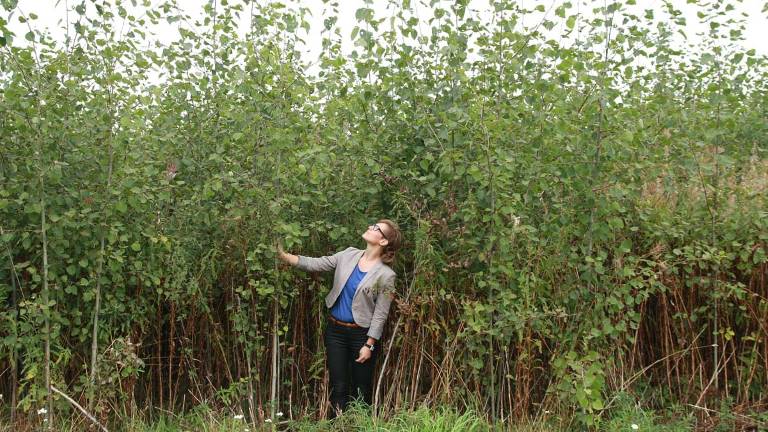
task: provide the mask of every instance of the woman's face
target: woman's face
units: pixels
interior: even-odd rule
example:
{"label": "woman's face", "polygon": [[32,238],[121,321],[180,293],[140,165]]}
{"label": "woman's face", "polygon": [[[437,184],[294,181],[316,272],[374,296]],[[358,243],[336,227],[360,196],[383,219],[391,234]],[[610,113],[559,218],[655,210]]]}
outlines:
{"label": "woman's face", "polygon": [[367,243],[376,245],[385,246],[388,242],[387,237],[390,229],[388,225],[384,223],[376,223],[369,226],[366,231],[362,235],[363,239],[365,239]]}

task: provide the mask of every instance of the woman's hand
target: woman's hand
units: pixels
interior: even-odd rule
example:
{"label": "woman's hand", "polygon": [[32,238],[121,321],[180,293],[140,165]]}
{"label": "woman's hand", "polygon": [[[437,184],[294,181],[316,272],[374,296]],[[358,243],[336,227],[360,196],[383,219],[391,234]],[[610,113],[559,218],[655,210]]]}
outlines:
{"label": "woman's hand", "polygon": [[371,358],[372,354],[371,350],[368,347],[364,346],[360,349],[359,354],[359,356],[355,361],[359,363],[363,363],[369,359]]}
{"label": "woman's hand", "polygon": [[292,254],[286,253],[283,249],[281,243],[276,243],[277,254],[278,258],[282,261],[291,265],[295,265],[298,261],[298,256]]}

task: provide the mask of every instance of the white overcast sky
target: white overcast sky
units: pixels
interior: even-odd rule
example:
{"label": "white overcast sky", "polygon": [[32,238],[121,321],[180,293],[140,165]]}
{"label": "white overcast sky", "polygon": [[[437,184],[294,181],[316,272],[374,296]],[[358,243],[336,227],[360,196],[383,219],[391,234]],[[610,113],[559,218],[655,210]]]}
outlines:
{"label": "white overcast sky", "polygon": [[[33,13],[39,17],[31,23],[35,29],[46,30],[55,38],[63,41],[67,19],[67,11],[65,5],[69,5],[69,18],[71,26],[77,15],[72,8],[81,2],[77,0],[20,0],[18,4],[19,11],[28,16]],[[730,0],[735,7],[730,16],[738,17],[742,13],[747,14],[743,45],[747,49],[755,49],[759,54],[768,55],[768,18],[762,10],[768,0]],[[308,43],[302,48],[307,62],[314,60],[321,49],[321,39],[320,32],[323,27],[324,7],[323,2],[319,0],[304,1],[284,0],[284,3],[308,7],[313,15],[309,19],[311,27],[310,34],[302,38]],[[353,47],[348,37],[356,24],[355,9],[366,6],[363,0],[337,0],[341,12],[338,23],[343,38],[342,45],[343,52],[350,52]],[[697,6],[688,4],[687,0],[672,0],[672,4],[682,11],[687,20],[686,32],[691,43],[700,39],[695,34],[706,30],[710,27],[696,16]],[[142,29],[149,33],[154,34],[153,39],[163,43],[171,42],[180,36],[176,24],[169,24],[162,20],[161,25]],[[427,5],[429,0],[412,0],[412,7],[421,20],[420,31],[429,31],[427,21],[433,14]],[[178,4],[192,17],[191,22],[202,15],[203,6],[213,0],[178,0]],[[635,9],[641,17],[644,9],[652,9],[656,11],[656,16],[661,16],[663,2],[659,0],[638,0]],[[18,22],[18,10],[12,17],[9,27],[16,35],[16,41],[23,41],[25,35],[28,30],[27,25]],[[469,9],[478,11],[479,16],[489,16],[485,12],[489,10],[489,0],[471,0]],[[586,13],[593,8],[604,4],[604,0],[569,0],[574,4],[581,3],[580,12]],[[557,6],[567,0],[519,0],[527,8],[532,8],[539,3],[549,8],[553,3]],[[391,10],[387,10],[388,0],[374,0],[374,6],[377,18],[390,16]],[[240,30],[244,34],[250,25],[247,11],[241,15]],[[530,26],[535,25],[534,19],[530,19],[523,25]],[[154,5],[162,4],[162,0],[149,0]],[[130,6],[132,0],[123,0],[123,4]],[[711,3],[719,0],[699,1],[703,3]],[[446,9],[451,2],[442,2]],[[229,0],[230,4],[238,0]],[[260,0],[261,4],[269,0]],[[556,22],[561,20],[553,16]],[[93,6],[88,6],[92,13]],[[574,13],[575,8],[568,13]]]}

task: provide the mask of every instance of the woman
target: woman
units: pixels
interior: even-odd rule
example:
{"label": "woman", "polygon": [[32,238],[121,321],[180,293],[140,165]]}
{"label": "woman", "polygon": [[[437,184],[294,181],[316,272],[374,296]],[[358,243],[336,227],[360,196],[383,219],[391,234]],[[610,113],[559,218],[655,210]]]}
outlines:
{"label": "woman", "polygon": [[307,271],[335,271],[333,287],[325,299],[326,306],[330,309],[324,335],[331,392],[330,398],[332,406],[330,418],[334,418],[346,408],[351,398],[361,399],[370,406],[372,398],[372,385],[375,362],[380,351],[379,342],[393,296],[396,275],[390,266],[402,242],[402,235],[396,223],[387,219],[381,219],[361,234],[366,243],[365,250],[350,247],[333,255],[315,258],[287,253],[278,245],[278,255],[280,259],[300,269]]}

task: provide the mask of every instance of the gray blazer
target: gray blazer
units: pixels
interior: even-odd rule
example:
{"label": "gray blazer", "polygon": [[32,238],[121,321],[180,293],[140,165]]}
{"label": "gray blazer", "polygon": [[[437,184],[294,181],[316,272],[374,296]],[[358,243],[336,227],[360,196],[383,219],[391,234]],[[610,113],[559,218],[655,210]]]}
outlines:
{"label": "gray blazer", "polygon": [[[380,261],[368,271],[360,282],[354,295],[352,303],[352,313],[355,323],[365,328],[369,328],[367,335],[376,340],[380,339],[393,297],[396,274],[389,266]],[[326,305],[329,309],[334,305],[349,277],[365,251],[352,247],[350,247],[333,255],[316,258],[299,255],[296,267],[303,270],[314,272],[335,270],[333,286],[325,299]]]}

